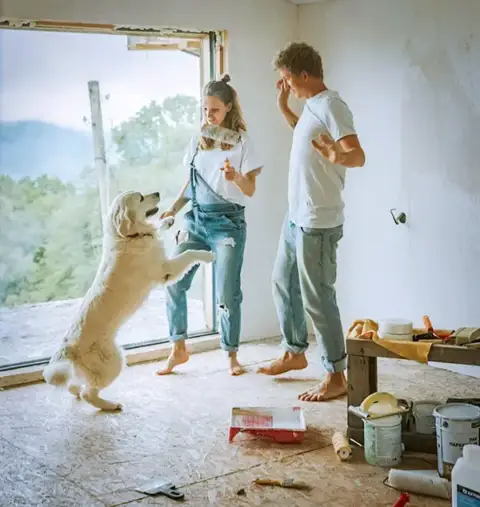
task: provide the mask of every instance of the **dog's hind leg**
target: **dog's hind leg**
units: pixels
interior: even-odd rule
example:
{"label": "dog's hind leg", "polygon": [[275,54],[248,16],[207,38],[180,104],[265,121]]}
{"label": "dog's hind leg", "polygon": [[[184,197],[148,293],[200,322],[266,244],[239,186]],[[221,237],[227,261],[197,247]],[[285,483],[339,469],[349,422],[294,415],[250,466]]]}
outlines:
{"label": "dog's hind leg", "polygon": [[110,401],[104,399],[99,396],[99,389],[95,388],[84,386],[81,392],[81,398],[85,401],[93,406],[102,410],[109,411],[117,411],[122,409],[122,404]]}
{"label": "dog's hind leg", "polygon": [[75,379],[72,379],[67,385],[67,389],[70,393],[71,394],[77,398],[80,399],[82,388],[81,384]]}
{"label": "dog's hind leg", "polygon": [[73,363],[73,369],[71,377],[67,384],[67,388],[68,392],[78,399],[80,400],[81,396],[82,387],[84,383],[80,378],[77,371],[77,367],[75,363]]}

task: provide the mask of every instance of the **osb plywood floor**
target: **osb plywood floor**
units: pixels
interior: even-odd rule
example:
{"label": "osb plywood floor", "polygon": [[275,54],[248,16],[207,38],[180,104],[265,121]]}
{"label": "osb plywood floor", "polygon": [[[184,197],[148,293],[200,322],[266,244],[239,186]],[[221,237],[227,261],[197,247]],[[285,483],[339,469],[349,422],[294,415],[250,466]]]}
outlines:
{"label": "osb plywood floor", "polygon": [[[17,506],[88,507],[123,505],[145,507],[149,505],[171,506],[178,503],[164,497],[147,497],[134,491],[135,486],[162,476],[183,489],[187,506],[315,506],[334,507],[393,506],[399,494],[381,484],[388,471],[364,464],[361,449],[356,450],[353,461],[347,464],[338,463],[330,443],[332,431],[346,427],[346,401],[339,400],[324,404],[300,403],[305,409],[309,431],[303,444],[282,446],[240,435],[233,445],[227,442],[229,412],[232,405],[273,405],[286,406],[298,403],[295,395],[314,384],[320,369],[313,361],[307,370],[275,379],[254,374],[257,364],[277,356],[279,350],[273,343],[242,346],[241,357],[250,367],[249,374],[234,378],[228,375],[223,352],[217,351],[197,355],[175,375],[157,378],[153,373],[159,364],[146,364],[126,369],[119,380],[104,394],[124,402],[124,412],[115,414],[103,414],[81,402],[77,402],[65,392],[41,384],[0,391],[0,506]],[[381,390],[390,390],[401,397],[445,399],[448,395],[471,396],[478,391],[478,380],[453,373],[407,362],[385,360],[380,363]],[[306,481],[314,487],[311,492],[252,486],[255,477],[294,478]],[[410,506],[449,506],[448,501],[413,497]],[[404,465],[416,468],[429,467],[416,457],[408,457]],[[242,488],[246,495],[237,495]]]}

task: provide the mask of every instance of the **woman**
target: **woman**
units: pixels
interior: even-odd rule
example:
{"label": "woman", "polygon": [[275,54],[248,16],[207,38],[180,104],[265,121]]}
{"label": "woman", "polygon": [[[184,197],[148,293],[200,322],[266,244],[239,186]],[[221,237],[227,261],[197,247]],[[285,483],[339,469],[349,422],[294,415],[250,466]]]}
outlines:
{"label": "woman", "polygon": [[[231,375],[239,375],[245,372],[237,357],[240,336],[242,295],[241,286],[241,277],[246,237],[245,206],[245,195],[250,197],[255,193],[256,178],[262,167],[256,156],[252,142],[246,133],[246,126],[239,104],[236,91],[228,84],[230,79],[227,74],[219,81],[212,81],[206,85],[203,94],[204,120],[208,125],[224,127],[240,134],[240,142],[234,146],[196,135],[192,140],[184,160],[190,167],[190,177],[174,204],[161,217],[175,216],[191,198],[193,208],[185,214],[186,230],[182,241],[177,239],[176,255],[188,249],[211,250],[216,254],[215,268],[215,280],[222,348],[228,353]],[[197,265],[182,280],[166,289],[166,301],[171,339],[173,346],[165,368],[158,371],[158,375],[170,374],[175,367],[188,361],[189,357],[185,343],[187,335],[187,294],[197,269]]]}

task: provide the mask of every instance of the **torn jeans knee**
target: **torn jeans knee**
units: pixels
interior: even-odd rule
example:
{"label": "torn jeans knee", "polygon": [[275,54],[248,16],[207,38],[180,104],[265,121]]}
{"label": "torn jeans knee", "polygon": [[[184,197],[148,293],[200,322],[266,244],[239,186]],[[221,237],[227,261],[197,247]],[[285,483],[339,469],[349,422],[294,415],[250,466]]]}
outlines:
{"label": "torn jeans knee", "polygon": [[224,239],[223,238],[222,242],[224,246],[228,246],[234,248],[236,245],[236,243],[233,237],[228,237]]}

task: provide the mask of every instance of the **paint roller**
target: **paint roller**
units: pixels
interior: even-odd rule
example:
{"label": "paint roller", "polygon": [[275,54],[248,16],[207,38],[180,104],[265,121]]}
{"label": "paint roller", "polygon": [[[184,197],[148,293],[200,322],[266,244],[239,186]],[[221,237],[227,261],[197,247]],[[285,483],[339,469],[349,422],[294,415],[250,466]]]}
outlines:
{"label": "paint roller", "polygon": [[332,444],[334,448],[334,451],[340,461],[347,461],[351,458],[352,454],[352,450],[346,438],[342,432],[335,432],[332,438]]}
{"label": "paint roller", "polygon": [[208,124],[201,127],[200,134],[201,136],[206,138],[211,139],[219,143],[224,143],[233,146],[237,145],[241,140],[241,133],[222,126]]}
{"label": "paint roller", "polygon": [[391,469],[388,476],[388,486],[392,487],[397,490],[426,495],[427,496],[449,499],[451,498],[451,487],[449,481],[443,478],[439,477],[437,471],[427,470],[409,470]]}
{"label": "paint roller", "polygon": [[[201,127],[200,134],[203,137],[211,139],[218,143],[224,143],[232,146],[236,146],[241,140],[241,133],[232,130],[218,125],[208,125],[208,124]],[[224,167],[220,169],[227,171],[231,170],[230,161],[227,159],[225,158]]]}

